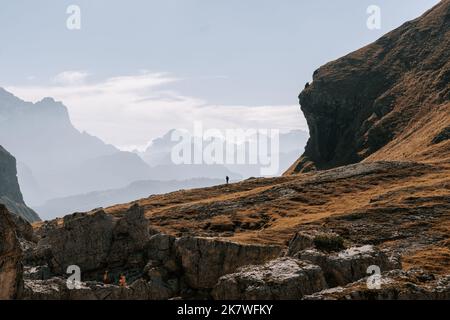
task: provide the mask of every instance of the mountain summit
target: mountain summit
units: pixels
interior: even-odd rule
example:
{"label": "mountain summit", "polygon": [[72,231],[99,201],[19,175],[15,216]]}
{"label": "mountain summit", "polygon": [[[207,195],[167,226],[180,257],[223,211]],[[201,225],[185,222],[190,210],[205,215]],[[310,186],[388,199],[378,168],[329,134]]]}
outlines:
{"label": "mountain summit", "polygon": [[326,169],[358,162],[362,160],[426,160],[432,158],[437,158],[448,161],[450,156],[450,145],[448,141],[450,126],[450,0],[444,0],[421,17],[405,24],[384,36],[374,43],[335,61],[329,63],[314,72],[313,81],[299,96],[301,106],[309,125],[311,137],[308,143],[304,155],[287,173],[302,172],[317,169]]}
{"label": "mountain summit", "polygon": [[128,152],[123,152],[111,145],[106,144],[98,138],[77,130],[72,124],[66,107],[52,98],[45,98],[38,102],[34,103],[24,101],[1,88],[0,93],[0,143],[17,159],[19,180],[25,200],[32,206],[40,205],[49,199],[100,190],[123,187],[132,182],[148,178],[149,167],[136,155]]}

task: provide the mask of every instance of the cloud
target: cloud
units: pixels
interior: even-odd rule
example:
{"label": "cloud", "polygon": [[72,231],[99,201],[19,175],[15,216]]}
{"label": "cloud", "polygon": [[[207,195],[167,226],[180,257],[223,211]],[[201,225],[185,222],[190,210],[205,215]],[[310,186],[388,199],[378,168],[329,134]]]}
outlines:
{"label": "cloud", "polygon": [[38,101],[45,97],[50,96],[64,103],[68,108],[71,119],[75,126],[81,131],[86,131],[124,150],[130,150],[134,148],[144,148],[151,140],[164,134],[171,129],[183,129],[192,130],[195,121],[202,121],[204,129],[215,128],[222,130],[233,128],[258,128],[287,130],[298,129],[306,129],[306,123],[297,105],[259,106],[231,105],[213,105],[200,98],[187,96],[170,89],[170,85],[183,80],[164,73],[151,73],[147,71],[143,71],[135,75],[117,76],[93,83],[83,82],[89,73],[83,72],[63,72],[54,78],[66,79],[53,85],[37,86],[28,85],[7,87],[6,89],[25,100]]}
{"label": "cloud", "polygon": [[65,71],[60,73],[53,78],[53,81],[58,84],[67,85],[77,85],[83,83],[85,80],[89,75],[89,73],[82,71]]}

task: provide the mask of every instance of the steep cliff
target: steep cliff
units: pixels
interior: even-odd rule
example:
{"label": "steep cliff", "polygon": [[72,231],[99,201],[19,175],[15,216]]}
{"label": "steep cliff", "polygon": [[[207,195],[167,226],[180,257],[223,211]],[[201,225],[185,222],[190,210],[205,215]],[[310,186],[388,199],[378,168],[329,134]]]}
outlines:
{"label": "steep cliff", "polygon": [[20,216],[26,220],[32,222],[40,220],[39,216],[31,209],[26,206],[23,199],[20,189],[17,177],[16,161],[14,157],[10,154],[0,145],[0,203],[5,205],[10,211]]}
{"label": "steep cliff", "polygon": [[0,204],[0,300],[5,300],[17,298],[17,297],[20,292],[22,284],[22,266],[21,261],[22,255],[22,251],[17,237],[16,228],[12,215],[7,211],[6,207]]}
{"label": "steep cliff", "polygon": [[329,63],[314,72],[312,84],[307,85],[299,97],[301,108],[308,122],[311,136],[303,156],[289,169],[288,173],[304,172],[316,169],[327,169],[366,160],[448,160],[450,156],[449,132],[450,128],[450,0],[444,0],[420,18],[406,23],[399,28],[389,33],[374,43],[335,61]]}

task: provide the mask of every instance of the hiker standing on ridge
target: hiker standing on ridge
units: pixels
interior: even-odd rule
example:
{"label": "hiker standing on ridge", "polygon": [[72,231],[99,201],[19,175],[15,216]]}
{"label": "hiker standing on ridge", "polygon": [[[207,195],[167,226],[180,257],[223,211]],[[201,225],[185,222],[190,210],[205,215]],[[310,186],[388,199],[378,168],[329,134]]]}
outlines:
{"label": "hiker standing on ridge", "polygon": [[229,178],[230,180],[229,176],[226,176],[226,183],[228,186],[229,182]]}

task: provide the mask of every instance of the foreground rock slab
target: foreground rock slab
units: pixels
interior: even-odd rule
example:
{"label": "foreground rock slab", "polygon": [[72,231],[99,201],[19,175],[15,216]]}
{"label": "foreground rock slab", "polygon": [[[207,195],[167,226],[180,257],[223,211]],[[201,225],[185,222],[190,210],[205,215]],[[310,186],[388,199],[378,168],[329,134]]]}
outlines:
{"label": "foreground rock slab", "polygon": [[214,289],[212,295],[217,300],[293,300],[300,299],[305,295],[325,289],[327,285],[321,269],[319,266],[292,258],[285,257],[257,266],[247,266],[239,269],[238,272],[222,277]]}
{"label": "foreground rock slab", "polygon": [[437,276],[418,270],[403,271],[399,270],[395,270],[382,275],[379,289],[370,289],[367,285],[367,279],[363,279],[357,282],[348,285],[344,287],[338,287],[330,289],[305,297],[304,300],[446,300],[450,299],[450,275],[444,276]]}
{"label": "foreground rock slab", "polygon": [[123,287],[112,285],[106,285],[95,282],[86,282],[80,283],[78,287],[73,289],[69,289],[65,279],[56,277],[45,281],[39,280],[26,280],[22,299],[27,300],[166,300],[170,298],[170,291],[157,283],[140,280],[136,281],[129,286]]}
{"label": "foreground rock slab", "polygon": [[314,250],[306,250],[298,253],[296,257],[302,260],[308,261],[321,267],[323,271],[329,287],[334,287],[348,284],[363,278],[367,276],[368,268],[372,266],[378,268],[383,272],[401,268],[401,262],[395,257],[390,257],[384,252],[370,245],[359,247],[353,247],[335,254],[327,254]]}

